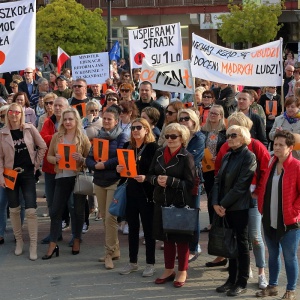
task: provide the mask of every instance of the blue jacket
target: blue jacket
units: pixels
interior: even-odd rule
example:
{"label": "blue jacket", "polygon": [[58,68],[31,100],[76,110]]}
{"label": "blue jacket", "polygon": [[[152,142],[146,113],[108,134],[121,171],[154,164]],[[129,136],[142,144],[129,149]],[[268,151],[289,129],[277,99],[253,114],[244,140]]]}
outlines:
{"label": "blue jacket", "polygon": [[188,152],[192,154],[194,159],[196,169],[201,167],[201,163],[204,155],[205,141],[205,136],[201,131],[197,131],[189,142],[186,149],[187,149]]}

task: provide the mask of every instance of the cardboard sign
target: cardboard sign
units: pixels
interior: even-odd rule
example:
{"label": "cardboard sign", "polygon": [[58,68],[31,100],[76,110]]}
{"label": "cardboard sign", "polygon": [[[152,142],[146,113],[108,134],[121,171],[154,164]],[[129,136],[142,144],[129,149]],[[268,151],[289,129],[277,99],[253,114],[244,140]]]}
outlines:
{"label": "cardboard sign", "polygon": [[18,174],[18,172],[14,170],[6,168],[4,168],[4,170],[3,174],[6,187],[12,190],[14,190],[14,189]]}
{"label": "cardboard sign", "polygon": [[119,165],[125,166],[122,172],[121,171],[120,176],[125,177],[133,177],[137,176],[136,162],[134,152],[134,150],[121,149],[117,149],[117,153],[118,161]]}
{"label": "cardboard sign", "polygon": [[86,103],[78,103],[80,104],[73,105],[71,106],[77,110],[81,118],[84,117],[86,117]]}
{"label": "cardboard sign", "polygon": [[281,86],[284,71],[282,67],[282,40],[267,43],[257,47],[241,50],[230,49],[215,44],[193,33],[192,38],[191,69],[193,77],[197,77],[208,80],[221,83],[234,84],[249,86],[261,86],[261,82],[268,82],[268,86]]}
{"label": "cardboard sign", "polygon": [[58,163],[59,167],[59,169],[69,170],[73,170],[76,171],[76,160],[73,158],[72,158],[71,154],[76,152],[76,145],[72,144],[58,144],[58,155],[59,153],[62,157]]}
{"label": "cardboard sign", "polygon": [[109,141],[104,139],[100,139],[94,138],[93,141],[93,150],[94,160],[97,162],[102,161],[100,162],[104,162],[108,160],[109,156]]}
{"label": "cardboard sign", "polygon": [[213,171],[215,168],[215,164],[212,160],[213,156],[209,149],[207,148],[205,148],[204,151],[204,156],[202,162],[202,171],[204,172]]}
{"label": "cardboard sign", "polygon": [[295,143],[294,148],[293,146],[293,150],[300,150],[300,143]]}

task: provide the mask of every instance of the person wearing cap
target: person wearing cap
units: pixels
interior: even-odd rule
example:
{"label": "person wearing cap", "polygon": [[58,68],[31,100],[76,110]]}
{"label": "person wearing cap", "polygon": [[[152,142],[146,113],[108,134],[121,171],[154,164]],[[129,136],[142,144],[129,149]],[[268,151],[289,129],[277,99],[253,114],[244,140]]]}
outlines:
{"label": "person wearing cap", "polygon": [[58,89],[52,92],[55,94],[60,97],[65,97],[63,98],[69,99],[72,95],[72,90],[68,88],[67,83],[67,78],[63,75],[59,75],[56,79],[57,87]]}
{"label": "person wearing cap", "polygon": [[47,79],[48,80],[50,80],[50,72],[55,70],[55,69],[54,65],[50,62],[49,55],[46,53],[44,53],[43,56],[43,64],[40,69],[42,69],[41,70],[43,77]]}

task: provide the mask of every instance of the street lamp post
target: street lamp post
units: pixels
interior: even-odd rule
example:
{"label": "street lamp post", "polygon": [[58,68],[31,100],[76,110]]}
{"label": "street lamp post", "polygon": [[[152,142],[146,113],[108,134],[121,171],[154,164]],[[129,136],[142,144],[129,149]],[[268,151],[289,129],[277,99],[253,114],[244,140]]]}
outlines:
{"label": "street lamp post", "polygon": [[110,51],[112,47],[112,38],[111,21],[111,7],[112,9],[111,3],[115,0],[106,0],[108,4],[107,9],[107,31],[108,29],[107,36],[107,51]]}

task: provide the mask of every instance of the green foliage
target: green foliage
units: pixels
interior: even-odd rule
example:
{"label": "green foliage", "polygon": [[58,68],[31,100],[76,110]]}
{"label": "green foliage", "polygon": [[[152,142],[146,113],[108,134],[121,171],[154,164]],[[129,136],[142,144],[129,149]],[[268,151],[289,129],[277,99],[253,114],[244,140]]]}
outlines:
{"label": "green foliage", "polygon": [[41,7],[37,13],[37,27],[36,31],[37,41],[37,50],[45,51],[49,51],[56,54],[58,45],[70,55],[74,55],[99,52],[104,51],[106,47],[106,34],[107,32],[106,25],[101,16],[102,10],[98,8],[93,11],[88,10],[82,5],[73,0],[53,0],[45,7]]}
{"label": "green foliage", "polygon": [[278,24],[278,18],[282,13],[282,9],[284,8],[283,1],[279,4],[267,4],[262,5],[256,3],[252,0],[243,1],[243,5],[233,5],[231,0],[228,6],[230,14],[220,16],[219,19],[221,19],[223,23],[220,27],[218,33],[224,42],[233,43],[241,42],[248,43],[262,44],[273,41],[282,25]]}

